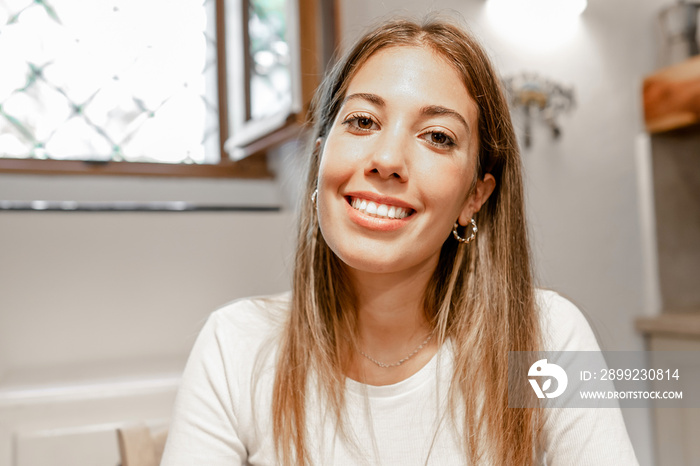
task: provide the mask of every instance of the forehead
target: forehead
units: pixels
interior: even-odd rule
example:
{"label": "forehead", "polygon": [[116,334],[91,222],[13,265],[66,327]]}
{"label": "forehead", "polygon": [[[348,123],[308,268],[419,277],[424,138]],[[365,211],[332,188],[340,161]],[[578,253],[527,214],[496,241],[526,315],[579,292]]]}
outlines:
{"label": "forehead", "polygon": [[438,52],[427,46],[396,46],[382,49],[370,56],[351,79],[347,91],[347,95],[358,93],[372,93],[397,104],[437,105],[455,109],[471,120],[475,120],[477,113],[476,103],[466,88],[462,75]]}

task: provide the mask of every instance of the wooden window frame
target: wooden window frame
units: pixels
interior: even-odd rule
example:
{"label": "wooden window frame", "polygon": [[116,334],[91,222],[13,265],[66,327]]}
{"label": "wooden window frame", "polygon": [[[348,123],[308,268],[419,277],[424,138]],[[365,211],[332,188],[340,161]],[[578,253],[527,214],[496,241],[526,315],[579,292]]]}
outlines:
{"label": "wooden window frame", "polygon": [[[219,117],[219,138],[220,162],[216,164],[182,164],[111,161],[51,160],[0,158],[0,174],[9,173],[52,175],[89,175],[224,178],[264,179],[274,177],[268,168],[266,154],[269,149],[282,143],[300,136],[313,93],[320,81],[319,42],[321,35],[318,31],[321,8],[318,0],[298,0],[300,72],[302,111],[291,115],[281,127],[251,142],[244,148],[245,158],[233,162],[224,148],[224,143],[228,140],[229,134],[225,17],[225,0],[215,0],[216,11],[217,66]],[[330,18],[335,24],[338,18]],[[247,0],[243,0],[243,5],[247,6]],[[337,36],[331,39],[337,43]]]}

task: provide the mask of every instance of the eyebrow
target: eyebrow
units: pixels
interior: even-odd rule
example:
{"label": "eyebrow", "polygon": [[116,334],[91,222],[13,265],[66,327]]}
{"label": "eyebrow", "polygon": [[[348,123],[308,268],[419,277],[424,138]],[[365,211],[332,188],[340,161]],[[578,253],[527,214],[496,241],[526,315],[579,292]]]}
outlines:
{"label": "eyebrow", "polygon": [[368,93],[355,93],[345,97],[341,105],[345,105],[348,101],[356,99],[362,99],[381,107],[385,106],[385,100],[379,96],[374,94]]}
{"label": "eyebrow", "polygon": [[464,125],[468,133],[470,132],[470,126],[462,115],[458,112],[454,110],[445,107],[434,105],[421,108],[421,113],[425,115],[431,116],[438,115],[444,115],[452,117],[456,119]]}

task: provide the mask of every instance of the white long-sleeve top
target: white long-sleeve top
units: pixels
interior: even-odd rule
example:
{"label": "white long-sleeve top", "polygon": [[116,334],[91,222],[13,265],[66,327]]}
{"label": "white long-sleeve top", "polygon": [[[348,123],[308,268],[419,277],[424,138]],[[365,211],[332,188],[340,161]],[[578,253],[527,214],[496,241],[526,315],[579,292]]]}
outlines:
{"label": "white long-sleeve top", "polygon": [[[269,298],[239,300],[220,309],[211,315],[198,337],[185,370],[175,406],[162,466],[276,465],[271,431],[271,401],[277,346],[289,305],[289,293]],[[370,386],[347,379],[346,384],[346,409],[349,440],[337,435],[333,415],[319,406],[313,392],[307,398],[308,445],[315,465],[462,465],[466,463],[460,441],[461,436],[445,414],[445,400],[451,376],[452,356],[450,345],[446,343],[425,366],[406,380],[388,386]],[[560,408],[546,410],[544,449],[539,455],[542,465],[638,465],[620,410],[607,408]],[[538,290],[537,295],[547,351],[598,351],[599,347],[587,321],[574,305],[554,292]]]}

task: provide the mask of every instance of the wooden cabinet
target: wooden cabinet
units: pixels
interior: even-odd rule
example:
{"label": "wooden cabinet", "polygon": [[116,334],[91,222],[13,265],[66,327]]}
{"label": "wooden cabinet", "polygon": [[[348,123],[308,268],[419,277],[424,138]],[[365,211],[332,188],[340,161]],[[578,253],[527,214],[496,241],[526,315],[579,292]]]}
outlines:
{"label": "wooden cabinet", "polygon": [[672,130],[700,123],[700,56],[695,56],[681,63],[663,69],[645,78],[643,86],[644,112],[646,128],[650,133],[654,133]]}

